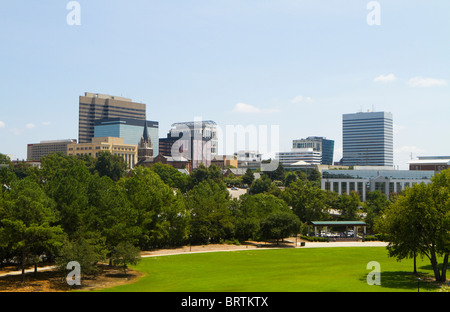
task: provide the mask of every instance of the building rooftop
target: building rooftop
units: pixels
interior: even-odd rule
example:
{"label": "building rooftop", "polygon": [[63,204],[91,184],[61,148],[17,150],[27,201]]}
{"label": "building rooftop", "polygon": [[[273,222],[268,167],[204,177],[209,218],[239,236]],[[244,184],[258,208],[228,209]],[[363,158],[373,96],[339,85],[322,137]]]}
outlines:
{"label": "building rooftop", "polygon": [[418,160],[414,160],[408,161],[408,164],[435,164],[450,165],[450,156],[446,156],[449,158],[419,158]]}
{"label": "building rooftop", "polygon": [[433,171],[425,171],[403,170],[323,170],[322,175],[324,179],[330,178],[331,179],[335,178],[338,179],[375,179],[379,177],[384,177],[394,179],[430,179],[434,176],[435,172]]}

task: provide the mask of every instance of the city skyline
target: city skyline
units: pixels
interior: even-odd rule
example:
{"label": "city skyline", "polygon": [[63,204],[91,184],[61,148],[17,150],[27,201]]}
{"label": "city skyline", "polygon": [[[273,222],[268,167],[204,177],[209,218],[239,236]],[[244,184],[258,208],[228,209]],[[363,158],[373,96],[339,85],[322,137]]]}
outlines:
{"label": "city skyline", "polygon": [[34,3],[19,1],[4,3],[0,12],[0,36],[6,48],[0,51],[2,65],[0,101],[2,105],[0,116],[0,153],[11,154],[20,159],[26,159],[27,144],[41,141],[78,138],[78,99],[85,91],[126,97],[147,105],[147,120],[159,121],[161,138],[173,123],[198,118],[213,120],[223,129],[228,125],[278,125],[280,129],[280,151],[289,151],[293,140],[311,136],[323,136],[335,141],[334,162],[342,158],[342,115],[362,111],[385,111],[394,114],[394,166],[406,169],[409,157],[450,154],[449,147],[441,142],[450,134],[449,114],[450,44],[446,39],[450,23],[446,14],[450,9],[450,3],[443,1],[428,3],[421,1],[374,1],[380,4],[380,25],[369,25],[367,18],[372,11],[366,7],[370,1],[322,1],[318,3],[303,1],[217,1],[213,3],[199,0],[187,3],[180,1],[165,3],[154,1],[115,2],[99,1],[92,3],[79,0],[81,25],[69,25],[67,21],[69,1]]}

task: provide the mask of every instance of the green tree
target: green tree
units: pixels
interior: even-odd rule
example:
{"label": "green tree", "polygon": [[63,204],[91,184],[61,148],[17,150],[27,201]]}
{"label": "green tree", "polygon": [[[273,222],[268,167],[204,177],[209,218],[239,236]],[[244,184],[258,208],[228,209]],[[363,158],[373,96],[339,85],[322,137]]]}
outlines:
{"label": "green tree", "polygon": [[278,165],[277,169],[276,169],[272,171],[264,171],[264,174],[268,176],[272,181],[281,181],[283,184],[285,181],[285,170],[281,162]]}
{"label": "green tree", "polygon": [[117,181],[124,176],[127,168],[127,165],[122,156],[114,155],[107,151],[102,151],[98,153],[95,163],[94,170],[101,176],[106,176],[110,177],[113,181]]}
{"label": "green tree", "polygon": [[0,153],[0,164],[7,164],[7,165],[11,164],[11,159],[6,155]]}
{"label": "green tree", "polygon": [[140,253],[140,249],[134,246],[133,244],[125,242],[121,242],[113,249],[112,254],[113,265],[121,266],[124,271],[124,274],[127,275],[128,265],[135,265],[139,263],[141,259]]}
{"label": "green tree", "polygon": [[88,207],[82,217],[82,231],[86,233],[96,233],[103,238],[105,247],[108,251],[108,256],[113,251],[114,247],[121,243],[137,244],[142,230],[136,225],[137,217],[137,213],[128,200],[125,190],[122,185],[113,181],[107,176],[100,177],[97,175],[92,175],[88,183],[87,191]]}
{"label": "green tree", "polygon": [[247,185],[250,186],[253,182],[255,179],[253,171],[249,168],[248,167],[245,173],[242,177],[242,183]]}
{"label": "green tree", "polygon": [[180,207],[173,189],[164,183],[159,176],[148,168],[143,168],[139,166],[132,171],[130,178],[124,178],[119,181],[123,189],[132,208],[136,214],[136,225],[140,228],[139,245],[141,249],[162,247],[168,240],[168,238],[172,224],[170,222],[174,220],[167,217],[172,215],[168,210],[173,208]]}
{"label": "green tree", "polygon": [[272,182],[268,176],[264,174],[263,174],[260,179],[254,180],[250,187],[250,193],[252,194],[256,194],[263,193],[268,191],[270,187]]}
{"label": "green tree", "polygon": [[297,179],[298,181],[298,175],[293,172],[289,172],[286,174],[285,181],[285,186],[288,187],[291,183],[296,181]]}
{"label": "green tree", "polygon": [[363,209],[366,214],[365,221],[368,225],[369,229],[373,230],[374,226],[377,221],[381,216],[385,210],[391,203],[385,194],[379,191],[375,191],[367,193],[367,198],[363,205]]}
{"label": "green tree", "polygon": [[291,212],[287,204],[282,200],[272,195],[260,193],[261,194],[252,195],[244,194],[236,204],[233,213],[235,220],[235,234],[237,239],[244,241],[250,238],[260,240],[259,234],[261,222],[270,214],[278,211],[285,212]]}
{"label": "green tree", "polygon": [[324,220],[328,219],[329,215],[328,214],[327,197],[325,192],[311,183],[298,180],[291,183],[282,194],[281,197],[288,205],[292,207],[293,212],[297,215],[302,222],[306,222]]}
{"label": "green tree", "polygon": [[10,188],[7,192],[3,193],[3,198],[0,210],[0,245],[11,253],[17,259],[22,271],[22,281],[25,282],[24,270],[28,265],[33,264],[36,266],[39,260],[42,255],[53,256],[61,245],[61,240],[63,236],[63,231],[59,226],[55,226],[56,217],[54,209],[54,203],[44,192],[36,182],[29,178],[26,178],[12,183]]}
{"label": "green tree", "polygon": [[59,223],[71,240],[83,226],[83,217],[89,206],[89,200],[87,195],[88,185],[91,175],[89,171],[86,167],[83,161],[79,160],[72,156],[60,156],[55,154],[42,159],[42,165],[43,187],[47,195],[55,201],[59,217]]}
{"label": "green tree", "polygon": [[[436,281],[443,282],[446,280],[446,272],[448,264],[448,256],[450,252],[449,232],[450,228],[450,170],[446,170],[432,178],[432,183],[428,185],[422,184],[413,185],[413,187],[406,189],[403,195],[400,195],[396,202],[391,205],[387,208],[377,224],[378,230],[384,235],[384,239],[389,242],[388,249],[390,256],[395,257],[400,260],[406,258],[414,258],[418,255],[426,256],[429,259],[433,269]],[[440,273],[438,262],[438,256],[443,256],[442,270]]]}
{"label": "green tree", "polygon": [[276,239],[278,245],[280,239],[282,239],[291,235],[299,233],[301,228],[301,223],[298,217],[291,212],[276,211],[268,215],[266,219],[261,222],[261,230],[260,228],[262,238],[267,240],[270,239]]}
{"label": "green tree", "polygon": [[177,188],[183,193],[187,191],[188,181],[188,176],[182,173],[176,169],[172,166],[165,164],[159,163],[155,163],[149,168],[158,174],[163,182],[173,188]]}
{"label": "green tree", "polygon": [[308,169],[307,173],[307,177],[308,181],[312,182],[315,186],[320,187],[321,181],[321,175],[319,171],[315,169]]}
{"label": "green tree", "polygon": [[12,182],[17,179],[16,175],[13,173],[9,167],[0,167],[0,192],[3,192],[7,190]]}
{"label": "green tree", "polygon": [[192,171],[189,177],[190,180],[189,185],[189,189],[191,189],[202,182],[211,180],[217,183],[223,182],[223,175],[221,170],[218,166],[214,165],[207,167],[203,164],[200,164],[197,168]]}
{"label": "green tree", "polygon": [[98,271],[98,262],[106,259],[106,250],[98,247],[101,246],[95,238],[87,238],[79,237],[73,240],[66,240],[56,260],[56,264],[60,272],[65,273],[67,272],[67,263],[74,261],[79,262],[82,275],[96,275]]}
{"label": "green tree", "polygon": [[358,212],[359,208],[362,204],[360,200],[359,195],[355,192],[351,192],[350,194],[342,193],[338,198],[336,204],[336,208],[341,211],[340,219],[348,221],[359,220],[360,218]]}
{"label": "green tree", "polygon": [[197,185],[186,194],[186,206],[190,214],[190,235],[193,243],[217,243],[224,239],[228,239],[232,237],[234,227],[233,222],[233,218],[230,207],[231,204],[228,191],[224,183],[217,183],[211,180],[204,181]]}

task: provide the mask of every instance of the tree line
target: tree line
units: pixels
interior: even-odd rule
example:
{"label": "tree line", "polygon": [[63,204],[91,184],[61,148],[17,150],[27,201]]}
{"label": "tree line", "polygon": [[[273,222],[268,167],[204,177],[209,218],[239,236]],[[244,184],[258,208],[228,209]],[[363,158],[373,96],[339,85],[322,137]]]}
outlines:
{"label": "tree line", "polygon": [[[366,220],[372,232],[385,234],[384,238],[394,240],[396,227],[387,222],[399,217],[394,211],[399,208],[409,193],[388,198],[380,192],[369,193],[367,202],[361,203],[358,193],[340,195],[320,189],[320,172],[286,171],[281,165],[274,172],[261,172],[261,178],[255,179],[254,172],[249,170],[241,177],[224,177],[220,168],[200,166],[187,176],[170,166],[157,163],[148,168],[138,167],[128,171],[121,157],[104,152],[96,157],[52,154],[42,159],[40,168],[31,167],[20,163],[13,166],[0,153],[0,161],[9,165],[0,168],[0,264],[16,264],[23,269],[43,261],[56,262],[63,270],[69,261],[79,261],[83,274],[96,274],[96,263],[103,261],[125,265],[138,260],[139,251],[190,244],[201,244],[230,242],[279,240],[291,235],[306,234],[308,221],[329,220]],[[434,219],[443,213],[447,220],[441,226],[441,242],[434,249],[434,258],[443,253],[448,255],[448,200],[435,212]],[[232,199],[227,188],[232,185],[248,186],[248,193],[237,199]],[[392,256],[409,257],[411,252],[396,252],[406,245],[398,243],[391,245]],[[440,191],[429,196],[448,197],[448,172],[441,187],[447,192]],[[414,246],[416,254],[424,252],[410,241],[407,248]],[[339,214],[331,214],[329,209],[334,209]],[[442,238],[442,233],[447,233],[447,238]]]}

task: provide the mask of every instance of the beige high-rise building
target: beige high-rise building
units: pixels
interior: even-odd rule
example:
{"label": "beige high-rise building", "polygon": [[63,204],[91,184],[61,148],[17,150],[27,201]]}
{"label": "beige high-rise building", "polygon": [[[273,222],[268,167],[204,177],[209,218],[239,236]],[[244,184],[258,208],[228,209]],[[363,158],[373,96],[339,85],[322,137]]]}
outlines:
{"label": "beige high-rise building", "polygon": [[109,152],[114,155],[122,156],[125,161],[131,170],[137,162],[138,158],[138,145],[123,144],[123,138],[109,137],[98,137],[96,138],[92,138],[92,142],[90,143],[69,144],[67,147],[67,155],[88,155],[96,158],[99,152],[104,151]]}
{"label": "beige high-rise building", "polygon": [[132,102],[131,99],[120,97],[95,93],[86,92],[84,96],[79,96],[79,126],[78,143],[90,143],[94,135],[94,121],[98,119],[113,118],[122,117],[120,118],[146,119],[146,105],[144,104]]}

